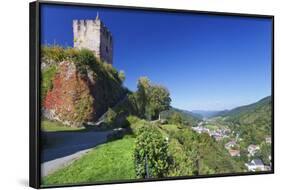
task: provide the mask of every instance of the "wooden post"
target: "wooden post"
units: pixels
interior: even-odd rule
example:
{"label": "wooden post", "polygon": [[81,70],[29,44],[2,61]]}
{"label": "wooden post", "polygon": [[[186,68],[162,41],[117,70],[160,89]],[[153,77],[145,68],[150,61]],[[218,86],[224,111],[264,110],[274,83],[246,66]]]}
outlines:
{"label": "wooden post", "polygon": [[147,159],[147,155],[145,155],[145,165],[146,177],[144,178],[149,178],[149,171]]}

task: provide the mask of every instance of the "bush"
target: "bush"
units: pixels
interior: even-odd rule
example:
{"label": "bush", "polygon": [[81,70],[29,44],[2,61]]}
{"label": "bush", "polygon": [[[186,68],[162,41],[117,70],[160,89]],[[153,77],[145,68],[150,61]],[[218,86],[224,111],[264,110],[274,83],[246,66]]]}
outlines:
{"label": "bush", "polygon": [[142,127],[138,130],[138,134],[136,140],[136,144],[134,154],[135,162],[135,166],[137,177],[144,178],[159,178],[167,176],[168,172],[169,163],[168,148],[168,142],[156,128],[149,126],[145,126],[147,127]]}
{"label": "bush", "polygon": [[42,57],[48,61],[49,62],[51,61],[60,62],[64,60],[65,60],[66,56],[64,48],[56,45],[52,46],[43,46],[42,49],[41,54],[42,52]]}
{"label": "bush", "polygon": [[129,124],[131,130],[134,135],[138,135],[137,134],[140,129],[141,128],[149,124],[148,123],[146,120],[144,120],[139,118],[135,116],[130,115],[130,116],[127,117],[127,120]]}
{"label": "bush", "polygon": [[[95,56],[92,51],[91,51],[87,49],[80,49],[76,56],[74,53],[74,55],[72,54],[75,57],[72,57],[73,60],[76,64],[77,68],[81,75],[82,74],[87,74],[87,69],[90,68],[94,69],[95,68],[95,64],[97,64],[97,61]],[[69,55],[71,56],[71,54]]]}
{"label": "bush", "polygon": [[65,55],[67,60],[73,61],[75,58],[76,60],[76,58],[79,54],[79,50],[78,50],[74,48],[69,48],[65,49]]}
{"label": "bush", "polygon": [[169,143],[169,151],[171,154],[171,163],[169,167],[169,176],[187,176],[194,175],[195,173],[195,163],[193,159],[187,153],[184,146],[178,142],[179,141],[175,139],[173,137]]}
{"label": "bush", "polygon": [[183,119],[180,113],[176,112],[175,112],[167,119],[169,119],[169,123],[174,124],[183,124]]}
{"label": "bush", "polygon": [[106,114],[106,116],[105,121],[110,125],[114,125],[115,122],[117,118],[117,113],[111,108],[109,108]]}

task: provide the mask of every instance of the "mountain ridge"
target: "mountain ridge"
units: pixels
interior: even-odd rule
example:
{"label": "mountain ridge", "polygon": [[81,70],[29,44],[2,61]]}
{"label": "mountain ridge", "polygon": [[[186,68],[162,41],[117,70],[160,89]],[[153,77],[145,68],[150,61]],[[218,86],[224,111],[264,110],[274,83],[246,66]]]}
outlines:
{"label": "mountain ridge", "polygon": [[216,116],[234,116],[236,114],[245,113],[252,110],[253,108],[254,110],[257,106],[268,103],[271,103],[271,96],[267,96],[259,100],[258,101],[247,105],[239,106],[230,110],[226,110],[218,113]]}

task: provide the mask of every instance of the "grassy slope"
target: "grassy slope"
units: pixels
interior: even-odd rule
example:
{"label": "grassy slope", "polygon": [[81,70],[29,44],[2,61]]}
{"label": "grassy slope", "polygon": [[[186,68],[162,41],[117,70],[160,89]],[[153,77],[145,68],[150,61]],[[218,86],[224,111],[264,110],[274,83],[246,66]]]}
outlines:
{"label": "grassy slope", "polygon": [[94,182],[105,181],[120,180],[135,179],[136,177],[134,166],[133,152],[134,148],[134,138],[128,137],[99,146],[80,159],[76,161],[72,164],[48,176],[43,179],[43,184],[46,185],[64,184],[71,183],[81,183]]}
{"label": "grassy slope", "polygon": [[77,131],[85,129],[81,127],[82,128],[77,128],[66,126],[58,122],[51,121],[45,120],[43,120],[41,124],[41,130],[45,132],[51,132],[68,131]]}

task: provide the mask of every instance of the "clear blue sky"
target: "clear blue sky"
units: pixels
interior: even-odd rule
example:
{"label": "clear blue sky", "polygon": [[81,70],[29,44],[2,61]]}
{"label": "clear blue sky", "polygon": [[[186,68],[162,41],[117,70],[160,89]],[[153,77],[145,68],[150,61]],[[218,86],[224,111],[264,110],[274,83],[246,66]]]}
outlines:
{"label": "clear blue sky", "polygon": [[73,46],[72,19],[95,19],[98,10],[101,19],[113,34],[114,42],[114,54],[113,65],[119,70],[124,70],[126,74],[125,86],[132,90],[136,90],[137,79],[141,76],[147,76],[155,83],[164,85],[169,89],[172,100],[172,106],[183,109],[192,110],[216,110],[229,109],[234,107],[251,103],[271,94],[271,19],[222,16],[214,16],[199,14],[167,13],[117,9],[50,5],[43,5],[42,10],[42,44],[51,44],[55,42],[63,46]]}

